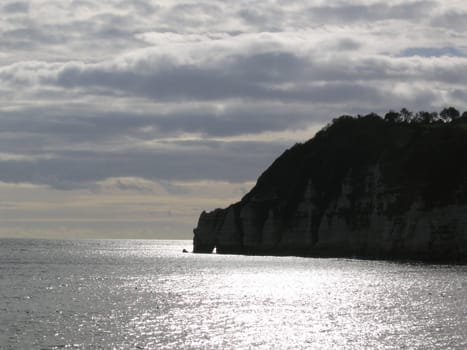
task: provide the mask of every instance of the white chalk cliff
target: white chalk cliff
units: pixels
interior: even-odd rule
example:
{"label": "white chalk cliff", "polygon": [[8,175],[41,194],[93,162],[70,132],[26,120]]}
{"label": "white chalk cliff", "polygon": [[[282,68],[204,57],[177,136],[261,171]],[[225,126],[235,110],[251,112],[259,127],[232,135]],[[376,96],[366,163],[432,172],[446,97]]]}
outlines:
{"label": "white chalk cliff", "polygon": [[[306,143],[298,145],[284,153],[260,178],[256,186],[240,201],[225,209],[218,209],[209,213],[203,212],[194,231],[194,252],[209,253],[215,248],[221,253],[321,256],[340,256],[376,258],[467,261],[467,176],[466,165],[458,162],[464,159],[467,163],[467,143],[461,137],[467,135],[454,126],[439,126],[440,131],[433,127],[427,131],[422,126],[391,124],[372,117],[339,121]],[[446,132],[450,137],[441,137],[443,144],[428,147],[425,154],[424,142],[438,141],[437,132]],[[457,152],[454,156],[432,155],[428,153],[438,148],[445,152]],[[455,176],[449,174],[456,170]]]}

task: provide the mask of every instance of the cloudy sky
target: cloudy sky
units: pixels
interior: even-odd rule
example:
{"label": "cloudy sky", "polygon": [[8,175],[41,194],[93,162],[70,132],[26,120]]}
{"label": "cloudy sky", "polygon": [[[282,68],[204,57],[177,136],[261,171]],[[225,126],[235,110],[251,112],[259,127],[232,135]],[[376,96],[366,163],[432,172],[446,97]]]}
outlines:
{"label": "cloudy sky", "polygon": [[238,199],[254,185],[255,179],[282,151],[300,141],[305,141],[333,118],[342,114],[383,113],[389,109],[436,110],[452,105],[462,111],[466,109],[467,93],[467,3],[463,1],[290,0],[232,1],[209,0],[189,2],[181,0],[40,0],[18,1],[2,0],[0,8],[0,237],[191,237],[200,211],[225,206]]}

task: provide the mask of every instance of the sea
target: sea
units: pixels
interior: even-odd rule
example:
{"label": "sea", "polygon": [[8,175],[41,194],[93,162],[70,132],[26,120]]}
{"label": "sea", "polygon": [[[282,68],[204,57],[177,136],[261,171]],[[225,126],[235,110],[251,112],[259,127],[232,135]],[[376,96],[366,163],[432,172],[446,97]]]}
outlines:
{"label": "sea", "polygon": [[329,259],[182,253],[183,249],[191,250],[191,241],[147,240],[52,240],[0,239],[0,349],[425,349],[467,349],[467,266],[462,266],[346,259]]}

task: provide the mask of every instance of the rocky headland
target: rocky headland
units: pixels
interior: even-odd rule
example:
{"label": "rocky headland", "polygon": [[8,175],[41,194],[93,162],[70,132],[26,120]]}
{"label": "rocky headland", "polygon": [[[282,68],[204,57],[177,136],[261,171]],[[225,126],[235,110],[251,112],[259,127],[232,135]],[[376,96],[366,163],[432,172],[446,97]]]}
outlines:
{"label": "rocky headland", "polygon": [[194,253],[209,253],[216,249],[217,253],[272,255],[291,255],[325,257],[355,257],[385,259],[413,259],[418,260],[467,262],[467,115],[451,115],[422,112],[413,114],[404,110],[399,113],[389,112],[384,119],[374,114],[356,117],[344,116],[336,119],[307,142],[298,144],[287,150],[261,175],[253,189],[238,202],[226,208],[202,213],[194,233]]}

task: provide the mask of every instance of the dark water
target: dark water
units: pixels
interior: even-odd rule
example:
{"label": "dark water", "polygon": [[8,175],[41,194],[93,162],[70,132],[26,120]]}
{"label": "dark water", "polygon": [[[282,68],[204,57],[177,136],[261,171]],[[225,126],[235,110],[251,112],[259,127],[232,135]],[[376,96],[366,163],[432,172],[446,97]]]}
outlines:
{"label": "dark water", "polygon": [[251,349],[467,349],[467,266],[439,266],[339,259],[315,259],[181,254],[183,248],[191,249],[189,241],[155,241],[116,240],[88,241],[14,240],[0,240],[0,349]]}

